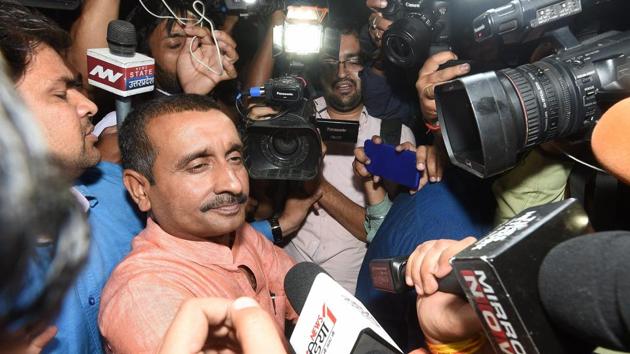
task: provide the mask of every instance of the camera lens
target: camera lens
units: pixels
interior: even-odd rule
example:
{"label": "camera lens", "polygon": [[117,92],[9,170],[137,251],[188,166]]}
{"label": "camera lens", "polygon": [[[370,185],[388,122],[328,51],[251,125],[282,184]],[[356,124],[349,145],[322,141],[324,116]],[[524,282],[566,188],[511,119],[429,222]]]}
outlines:
{"label": "camera lens", "polygon": [[282,156],[289,156],[295,153],[298,148],[299,144],[295,138],[287,136],[286,134],[281,135],[279,134],[273,138],[272,142],[273,148],[277,153],[277,155]]}
{"label": "camera lens", "polygon": [[399,67],[411,68],[419,67],[425,61],[428,56],[432,38],[432,30],[423,17],[415,14],[394,22],[387,31],[383,34],[383,44],[384,52],[388,60]]}
{"label": "camera lens", "polygon": [[535,63],[523,65],[513,69],[507,69],[464,77],[446,84],[436,87],[436,100],[438,115],[449,154],[455,164],[481,177],[486,177],[498,174],[514,166],[520,153],[544,142],[560,137],[565,137],[577,132],[583,127],[583,119],[579,119],[580,114],[584,114],[579,103],[579,92],[574,86],[571,74],[560,62],[550,57]]}

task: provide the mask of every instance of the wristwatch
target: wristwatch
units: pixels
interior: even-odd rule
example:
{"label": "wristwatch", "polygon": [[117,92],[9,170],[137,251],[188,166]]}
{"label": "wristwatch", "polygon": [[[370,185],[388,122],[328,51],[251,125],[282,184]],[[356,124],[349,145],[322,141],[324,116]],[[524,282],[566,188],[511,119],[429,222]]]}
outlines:
{"label": "wristwatch", "polygon": [[273,237],[273,243],[276,245],[281,245],[283,242],[283,234],[277,216],[274,215],[268,219],[269,224],[270,223],[272,235]]}

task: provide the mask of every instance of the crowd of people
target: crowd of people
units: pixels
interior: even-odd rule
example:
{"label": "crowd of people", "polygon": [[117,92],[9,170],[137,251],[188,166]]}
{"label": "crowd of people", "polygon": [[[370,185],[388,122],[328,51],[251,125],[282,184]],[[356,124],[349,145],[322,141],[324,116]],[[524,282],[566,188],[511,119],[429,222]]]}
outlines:
{"label": "crowd of people", "polygon": [[[450,165],[436,116],[435,85],[470,73],[469,63],[441,69],[441,65],[458,58],[452,51],[435,53],[419,67],[404,72],[388,63],[381,50],[383,35],[392,22],[381,14],[388,1],[366,0],[369,18],[331,21],[325,25],[339,32],[338,57],[322,52],[311,64],[309,82],[320,95],[312,100],[316,118],[358,122],[358,134],[355,142],[325,142],[317,178],[301,183],[250,179],[245,162],[242,123],[275,116],[281,109],[251,99],[247,116],[233,108],[235,94],[263,84],[278,73],[279,61],[272,48],[273,27],[285,21],[284,8],[276,8],[254,21],[260,40],[250,56],[239,59],[239,16],[224,15],[212,31],[187,0],[140,0],[129,10],[118,0],[83,0],[79,16],[64,28],[35,9],[9,0],[0,0],[0,50],[12,85],[41,130],[53,164],[60,167],[60,176],[81,208],[90,228],[90,241],[84,264],[70,283],[55,315],[17,332],[16,325],[0,321],[7,352],[83,353],[210,352],[278,353],[289,351],[285,336],[299,317],[287,299],[283,283],[287,271],[299,261],[314,262],[360,299],[404,351],[437,352],[454,347],[463,353],[491,352],[474,311],[462,298],[437,291],[437,280],[450,272],[448,259],[496,226],[527,208],[564,199],[572,162],[541,147],[531,151],[509,172],[491,180],[482,180]],[[134,97],[133,110],[117,128],[111,102],[87,82],[86,49],[107,47],[107,23],[120,17],[136,25],[139,52],[155,58],[155,91]],[[363,148],[366,140],[414,152],[421,177],[418,190],[409,190],[368,172],[370,161]],[[405,282],[416,290],[405,294],[386,294],[373,288],[369,272],[369,260],[410,254]],[[14,297],[41,289],[46,277],[32,277]],[[54,248],[54,241],[37,243],[38,250]],[[34,258],[42,269],[52,266],[52,259],[40,260]],[[0,302],[0,318],[10,312]]]}

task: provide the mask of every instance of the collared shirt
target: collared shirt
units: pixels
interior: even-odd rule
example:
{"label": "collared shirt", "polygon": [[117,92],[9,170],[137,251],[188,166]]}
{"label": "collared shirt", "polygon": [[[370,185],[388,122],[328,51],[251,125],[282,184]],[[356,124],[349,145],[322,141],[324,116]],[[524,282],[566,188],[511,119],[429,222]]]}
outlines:
{"label": "collared shirt", "polygon": [[[311,212],[307,215],[304,225],[283,249],[298,262],[305,261],[317,263],[323,268],[338,282],[350,292],[354,293],[360,267],[366,251],[366,244],[356,238],[330,215],[321,208],[317,213]],[[354,148],[363,146],[365,140],[371,139],[373,135],[380,135],[381,125],[382,120],[370,116],[364,106],[359,118],[359,131],[356,145],[344,143],[327,143],[327,152],[324,158],[323,174],[327,181],[352,201],[363,208],[366,204],[362,180],[354,174],[352,163],[354,159]],[[330,119],[323,97],[314,101],[317,112],[317,119]],[[416,144],[412,131],[403,124],[401,134],[401,142],[409,141]]]}
{"label": "collared shirt", "polygon": [[150,218],[146,227],[133,241],[131,254],[114,270],[103,292],[102,303],[99,316],[99,326],[109,348],[115,353],[134,353],[155,352],[181,304],[187,299],[199,297],[220,297],[230,299],[246,296],[256,299],[262,308],[274,316],[279,326],[283,329],[285,319],[296,319],[297,315],[288,304],[283,287],[284,277],[294,263],[292,259],[246,223],[236,230],[234,242],[231,248],[205,239],[189,240],[174,237],[163,230]]}
{"label": "collared shirt", "polygon": [[91,229],[91,237],[87,262],[66,295],[59,316],[54,320],[59,332],[43,350],[47,353],[102,353],[103,349],[97,321],[101,292],[110,274],[118,262],[122,260],[131,249],[131,240],[144,226],[144,216],[136,209],[135,204],[129,197],[122,181],[122,169],[119,165],[107,162],[100,162],[97,166],[86,171],[75,188],[82,194],[89,203],[88,218]]}

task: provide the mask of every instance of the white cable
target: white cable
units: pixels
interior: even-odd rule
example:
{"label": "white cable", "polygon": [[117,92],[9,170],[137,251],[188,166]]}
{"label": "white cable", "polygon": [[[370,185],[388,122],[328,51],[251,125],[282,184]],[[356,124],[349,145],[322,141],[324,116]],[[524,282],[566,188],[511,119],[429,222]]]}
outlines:
{"label": "white cable", "polygon": [[[151,15],[160,19],[174,19],[179,22],[182,26],[186,26],[190,21],[195,23],[192,25],[203,27],[203,21],[205,21],[209,24],[211,36],[214,42],[216,49],[219,66],[219,71],[215,70],[196,56],[193,52],[192,47],[195,40],[198,40],[198,36],[193,37],[188,48],[189,52],[194,60],[211,72],[219,76],[222,76],[224,72],[224,68],[222,62],[221,53],[215,33],[215,29],[212,21],[205,16],[205,6],[201,0],[195,0],[192,5],[193,10],[197,15],[199,19],[179,17],[170,7],[165,0],[161,0],[166,9],[170,12],[172,16],[165,16],[156,14],[148,9],[143,0],[138,0],[142,7]],[[197,8],[200,4],[201,8]],[[204,45],[200,44],[200,48]]]}
{"label": "white cable", "polygon": [[563,154],[572,160],[578,163],[597,171],[603,173],[608,174],[608,172],[596,166],[590,164],[577,158],[560,148],[558,148]]}

